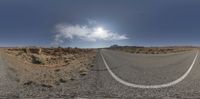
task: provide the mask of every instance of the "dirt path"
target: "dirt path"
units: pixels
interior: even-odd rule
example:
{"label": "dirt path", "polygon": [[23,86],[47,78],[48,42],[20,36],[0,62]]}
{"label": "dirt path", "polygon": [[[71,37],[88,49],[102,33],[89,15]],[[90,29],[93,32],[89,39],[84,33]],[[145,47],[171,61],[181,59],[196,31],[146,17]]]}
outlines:
{"label": "dirt path", "polygon": [[12,70],[9,70],[9,64],[7,64],[2,56],[2,53],[4,52],[0,51],[0,96],[3,97],[11,97],[18,96],[17,86],[17,82],[14,80],[13,80],[15,75]]}

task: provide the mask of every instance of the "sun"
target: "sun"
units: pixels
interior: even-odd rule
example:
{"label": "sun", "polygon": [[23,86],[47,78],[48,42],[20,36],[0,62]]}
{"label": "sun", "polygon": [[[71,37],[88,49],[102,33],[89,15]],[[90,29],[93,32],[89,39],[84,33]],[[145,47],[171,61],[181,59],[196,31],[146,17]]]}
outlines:
{"label": "sun", "polygon": [[104,29],[101,27],[97,27],[96,32],[100,33],[104,32]]}
{"label": "sun", "polygon": [[107,31],[102,27],[97,27],[94,32],[94,35],[100,38],[104,38],[107,37]]}

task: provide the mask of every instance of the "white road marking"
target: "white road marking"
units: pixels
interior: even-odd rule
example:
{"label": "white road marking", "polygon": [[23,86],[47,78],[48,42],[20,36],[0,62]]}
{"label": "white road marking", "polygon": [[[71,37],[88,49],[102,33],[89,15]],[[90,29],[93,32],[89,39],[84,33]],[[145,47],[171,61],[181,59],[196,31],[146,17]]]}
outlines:
{"label": "white road marking", "polygon": [[123,80],[114,74],[110,68],[105,60],[105,59],[101,53],[100,54],[107,69],[113,78],[120,83],[124,85],[136,88],[150,89],[151,87],[151,89],[155,88],[153,89],[158,88],[162,88],[172,86],[180,82],[185,79],[188,74],[189,74],[193,67],[198,56],[199,52],[198,50],[196,54],[196,55],[189,69],[186,71],[184,75],[183,75],[179,78],[178,79],[168,83],[159,85],[142,85],[130,83],[126,81]]}

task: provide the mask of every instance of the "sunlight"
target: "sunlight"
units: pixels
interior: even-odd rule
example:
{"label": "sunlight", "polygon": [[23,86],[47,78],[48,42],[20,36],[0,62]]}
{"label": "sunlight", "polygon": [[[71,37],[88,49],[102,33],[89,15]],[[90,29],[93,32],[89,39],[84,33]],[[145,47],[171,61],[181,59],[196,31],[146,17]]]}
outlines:
{"label": "sunlight", "polygon": [[108,37],[108,31],[101,27],[97,27],[94,32],[94,34],[95,36],[103,39]]}
{"label": "sunlight", "polygon": [[102,32],[105,30],[101,27],[98,27],[96,30],[96,31],[101,33]]}

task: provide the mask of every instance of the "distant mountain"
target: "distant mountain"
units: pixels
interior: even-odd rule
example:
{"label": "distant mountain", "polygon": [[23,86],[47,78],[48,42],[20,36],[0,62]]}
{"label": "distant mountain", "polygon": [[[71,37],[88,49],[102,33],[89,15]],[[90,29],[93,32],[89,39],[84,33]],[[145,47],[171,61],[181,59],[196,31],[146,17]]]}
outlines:
{"label": "distant mountain", "polygon": [[115,44],[113,45],[112,45],[108,48],[145,48],[142,46],[122,46]]}

